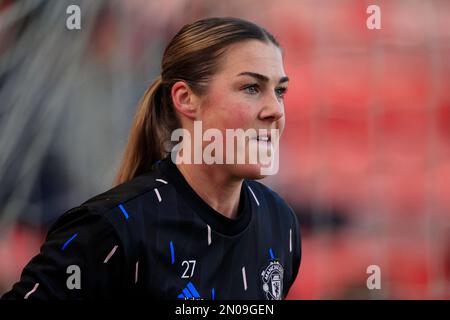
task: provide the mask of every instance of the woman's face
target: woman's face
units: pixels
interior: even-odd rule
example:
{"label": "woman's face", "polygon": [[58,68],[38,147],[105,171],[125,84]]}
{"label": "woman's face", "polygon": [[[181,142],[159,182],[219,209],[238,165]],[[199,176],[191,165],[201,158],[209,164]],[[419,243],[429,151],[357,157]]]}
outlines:
{"label": "woman's face", "polygon": [[[220,130],[224,138],[223,153],[224,164],[228,157],[234,156],[233,164],[222,165],[233,177],[255,179],[263,177],[261,167],[267,167],[269,156],[274,160],[278,151],[278,141],[276,135],[280,136],[283,131],[285,123],[283,94],[287,87],[287,78],[284,70],[281,50],[273,44],[255,40],[251,40],[235,44],[229,47],[221,58],[218,72],[212,77],[206,94],[202,99],[199,116],[202,123],[203,132],[211,128]],[[243,129],[247,136],[243,145],[243,149],[236,147],[227,151],[227,146],[232,142],[226,139],[228,129]],[[245,154],[245,164],[237,164],[238,153]],[[234,145],[239,144],[234,138]],[[257,161],[252,162],[256,155]],[[209,143],[203,143],[204,148]]]}

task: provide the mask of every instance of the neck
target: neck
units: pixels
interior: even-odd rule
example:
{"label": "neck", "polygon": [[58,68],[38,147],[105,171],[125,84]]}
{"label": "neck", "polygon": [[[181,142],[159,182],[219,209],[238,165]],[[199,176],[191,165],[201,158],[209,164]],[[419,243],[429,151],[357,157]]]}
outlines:
{"label": "neck", "polygon": [[241,188],[243,179],[232,179],[227,173],[223,171],[223,166],[216,165],[196,164],[186,164],[182,163],[177,165],[179,170],[193,190],[212,208],[226,217],[232,219],[236,219],[238,215]]}

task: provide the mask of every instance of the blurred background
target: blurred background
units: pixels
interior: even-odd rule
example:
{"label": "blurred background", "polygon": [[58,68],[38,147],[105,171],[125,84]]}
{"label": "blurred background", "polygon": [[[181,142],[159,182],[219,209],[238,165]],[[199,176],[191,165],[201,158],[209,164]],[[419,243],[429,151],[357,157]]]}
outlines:
{"label": "blurred background", "polygon": [[[138,100],[159,71],[164,46],[183,25],[207,16],[235,16],[251,20],[265,27],[277,37],[285,51],[285,69],[291,80],[286,99],[286,129],[282,138],[279,174],[262,180],[287,200],[297,213],[301,224],[303,257],[299,274],[288,299],[450,299],[450,0],[339,1],[259,0],[196,1],[176,0],[70,0],[26,1],[0,0],[0,295],[10,289],[25,265],[37,253],[51,224],[65,211],[110,188],[121,158]],[[66,9],[71,3],[81,7],[81,30],[68,30]],[[366,8],[373,3],[381,8],[381,30],[368,30]],[[366,285],[369,265],[378,265],[381,271],[381,289],[369,290]]]}

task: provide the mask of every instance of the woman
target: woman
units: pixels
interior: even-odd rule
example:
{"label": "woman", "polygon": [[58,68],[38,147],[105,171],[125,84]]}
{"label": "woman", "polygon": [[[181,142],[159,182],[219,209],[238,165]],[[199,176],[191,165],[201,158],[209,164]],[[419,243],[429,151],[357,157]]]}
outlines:
{"label": "woman", "polygon": [[[298,272],[301,255],[300,234],[296,216],[284,200],[268,188],[253,180],[264,177],[261,152],[256,162],[249,159],[258,151],[263,150],[273,158],[277,137],[284,129],[284,112],[283,97],[288,81],[283,68],[282,51],[273,36],[264,29],[250,22],[234,18],[208,18],[184,26],[167,46],[162,61],[162,72],[144,94],[135,118],[122,165],[117,176],[116,187],[66,212],[51,228],[39,254],[23,269],[20,281],[2,298],[8,299],[79,299],[147,298],[166,299],[284,299]],[[199,123],[203,132],[214,130],[226,137],[226,130],[240,129],[250,132],[235,148],[228,139],[206,152],[211,138],[202,140],[199,154],[191,140]],[[245,162],[227,161],[220,158],[236,153],[244,156]],[[174,139],[174,131],[183,129],[182,139]],[[202,160],[190,162],[189,154]]]}

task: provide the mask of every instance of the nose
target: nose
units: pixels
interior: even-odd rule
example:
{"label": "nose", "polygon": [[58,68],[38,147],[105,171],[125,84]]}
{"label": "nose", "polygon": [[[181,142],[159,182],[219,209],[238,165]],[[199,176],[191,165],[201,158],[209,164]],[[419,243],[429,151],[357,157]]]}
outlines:
{"label": "nose", "polygon": [[264,101],[263,107],[260,112],[258,117],[262,120],[267,121],[274,122],[284,117],[284,105],[283,100],[278,98],[274,93],[273,95],[269,95]]}

